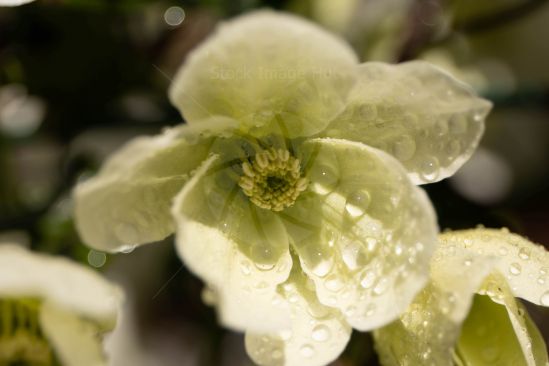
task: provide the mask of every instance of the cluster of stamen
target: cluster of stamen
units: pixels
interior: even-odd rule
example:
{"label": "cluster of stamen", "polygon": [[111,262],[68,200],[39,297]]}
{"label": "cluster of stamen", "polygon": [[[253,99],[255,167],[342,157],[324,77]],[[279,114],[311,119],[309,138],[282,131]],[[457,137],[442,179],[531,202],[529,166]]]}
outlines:
{"label": "cluster of stamen", "polygon": [[0,365],[21,365],[44,366],[50,366],[55,364],[53,354],[49,344],[45,339],[41,331],[39,324],[39,316],[40,302],[29,299],[0,299]]}
{"label": "cluster of stamen", "polygon": [[280,211],[293,205],[299,194],[305,190],[307,186],[307,180],[301,176],[300,167],[300,161],[291,155],[288,150],[271,148],[267,150],[261,150],[256,153],[253,162],[243,162],[242,167],[244,174],[239,181],[239,185],[254,204],[262,208],[274,211]]}

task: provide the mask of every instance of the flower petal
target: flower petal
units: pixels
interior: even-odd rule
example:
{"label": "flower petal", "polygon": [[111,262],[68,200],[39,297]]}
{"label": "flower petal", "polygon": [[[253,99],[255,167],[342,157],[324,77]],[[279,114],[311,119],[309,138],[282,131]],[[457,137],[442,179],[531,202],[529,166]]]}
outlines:
{"label": "flower petal", "polygon": [[549,252],[542,247],[504,229],[499,230],[478,228],[478,229],[467,230],[444,233],[440,236],[441,244],[445,247],[464,248],[468,253],[469,257],[474,258],[481,256],[497,258],[494,269],[504,276],[513,294],[537,305],[549,306],[549,288],[546,280],[549,270]]}
{"label": "flower petal", "polygon": [[335,359],[344,349],[349,340],[352,330],[350,326],[346,323],[341,313],[336,309],[325,306],[319,303],[314,290],[314,286],[302,271],[298,263],[293,269],[289,279],[282,287],[281,291],[284,297],[290,304],[292,316],[291,329],[269,334],[259,334],[251,332],[246,333],[246,348],[249,355],[258,365],[273,366],[277,365],[292,366],[305,366],[326,365]]}
{"label": "flower petal", "polygon": [[20,246],[8,244],[0,244],[0,297],[22,297],[39,298],[58,307],[90,319],[99,324],[106,329],[110,329],[114,327],[121,296],[120,290],[115,286],[109,283],[96,272],[88,268],[72,262],[67,259],[29,252]]}
{"label": "flower petal", "polygon": [[451,249],[450,254],[438,247],[431,265],[431,282],[418,295],[406,310],[396,321],[374,332],[377,350],[384,366],[405,364],[418,365],[453,365],[452,356],[454,347],[459,337],[461,326],[471,306],[473,296],[493,267],[493,261],[489,259],[467,262],[468,254],[462,249]]}
{"label": "flower petal", "polygon": [[496,285],[502,294],[502,304],[495,303],[489,296],[476,296],[471,310],[463,326],[456,350],[456,356],[465,364],[490,364],[507,365],[544,366],[548,363],[547,352],[543,339],[522,304],[516,301],[505,280],[502,276],[491,276],[489,281]]}
{"label": "flower petal", "polygon": [[253,12],[221,25],[215,34],[194,51],[176,76],[170,90],[170,99],[190,124],[213,115],[229,116],[239,121],[243,129],[256,135],[264,133],[261,129],[283,120],[286,137],[307,136],[322,130],[344,107],[345,99],[354,79],[350,77],[358,60],[349,46],[339,39],[311,23],[294,16],[270,11]]}
{"label": "flower petal", "polygon": [[302,161],[308,174],[310,191],[301,195],[295,205],[282,213],[293,246],[299,255],[304,271],[314,280],[319,299],[323,304],[339,308],[353,327],[365,331],[384,325],[396,318],[408,305],[427,280],[429,260],[436,244],[437,225],[432,207],[424,192],[411,183],[401,165],[391,156],[381,151],[359,143],[332,139],[314,139],[305,143],[300,152]]}
{"label": "flower petal", "polygon": [[98,327],[93,322],[80,318],[77,314],[57,307],[47,302],[42,305],[40,312],[40,320],[41,328],[49,342],[52,344],[56,354],[63,366],[80,366],[84,365],[95,366],[103,366],[108,364],[105,359]]}
{"label": "flower petal", "polygon": [[412,180],[417,184],[435,182],[450,176],[471,156],[479,141],[484,129],[484,120],[491,107],[491,103],[476,96],[472,90],[443,71],[425,62],[414,61],[397,65],[390,65],[379,63],[365,63],[359,67],[359,81],[349,96],[349,104],[346,110],[328,126],[325,136],[359,141],[381,149],[395,156],[407,169]]}
{"label": "flower petal", "polygon": [[215,119],[196,127],[182,126],[167,130],[163,134],[153,137],[139,137],[131,141],[109,159],[96,176],[78,185],[74,192],[76,225],[84,242],[96,249],[113,252],[134,246],[163,239],[174,231],[173,221],[170,215],[170,207],[173,197],[180,191],[190,174],[208,155],[213,135],[229,129],[230,121]]}
{"label": "flower petal", "polygon": [[229,176],[231,168],[215,164],[221,159],[216,154],[205,162],[176,198],[172,209],[177,225],[177,248],[180,256],[190,270],[206,282],[218,296],[217,302],[221,322],[225,325],[238,330],[253,329],[260,331],[274,331],[289,326],[289,310],[276,291],[276,286],[288,278],[292,263],[288,248],[288,241],[285,230],[279,219],[269,211],[258,209],[245,198],[237,185]]}

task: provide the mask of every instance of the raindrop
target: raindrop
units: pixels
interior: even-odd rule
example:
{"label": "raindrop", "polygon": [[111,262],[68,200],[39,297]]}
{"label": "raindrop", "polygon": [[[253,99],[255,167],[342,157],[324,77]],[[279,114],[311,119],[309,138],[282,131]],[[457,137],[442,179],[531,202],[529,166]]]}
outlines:
{"label": "raindrop", "polygon": [[328,277],[325,282],[325,286],[328,290],[333,292],[337,292],[342,289],[343,285],[343,283],[340,279],[333,275],[329,277]]}
{"label": "raindrop", "polygon": [[352,306],[350,306],[345,310],[345,314],[347,317],[351,317],[356,314],[356,307]]}
{"label": "raindrop", "polygon": [[313,347],[311,345],[307,344],[306,344],[302,346],[301,347],[299,351],[301,355],[305,358],[309,358],[313,357],[315,352]]}
{"label": "raindrop", "polygon": [[332,267],[334,261],[330,258],[327,259],[322,259],[312,270],[312,271],[315,275],[319,277],[323,277],[327,275],[330,271]]}
{"label": "raindrop", "polygon": [[543,276],[539,276],[537,280],[538,283],[542,285],[545,284],[545,277]]}
{"label": "raindrop", "polygon": [[364,312],[365,317],[369,317],[373,315],[374,314],[376,309],[376,305],[372,303],[368,305],[367,305],[365,313]]}
{"label": "raindrop", "polygon": [[281,350],[277,349],[276,349],[272,351],[271,356],[274,359],[278,359],[282,358],[283,355]]}
{"label": "raindrop", "polygon": [[407,161],[413,157],[416,150],[416,144],[413,138],[407,135],[405,135],[399,138],[395,143],[393,147],[393,152],[395,157],[401,161]]}
{"label": "raindrop", "polygon": [[376,284],[373,290],[373,293],[376,295],[381,295],[388,289],[389,281],[386,279],[388,278],[381,278]]}
{"label": "raindrop", "polygon": [[250,275],[251,271],[250,264],[248,261],[241,261],[240,265],[241,271],[244,275]]}
{"label": "raindrop", "polygon": [[519,257],[523,260],[528,260],[530,257],[530,251],[526,248],[521,248],[519,251]]}
{"label": "raindrop", "polygon": [[342,257],[345,264],[346,264],[349,269],[353,270],[357,268],[358,266],[358,258],[360,253],[361,247],[359,243],[355,242],[349,244],[343,249],[342,253]]}
{"label": "raindrop", "polygon": [[500,247],[498,252],[500,256],[505,256],[509,253],[508,252],[507,248],[503,247]]}
{"label": "raindrop", "polygon": [[298,295],[294,293],[293,293],[288,297],[288,301],[293,304],[297,303],[299,299]]}
{"label": "raindrop", "polygon": [[260,270],[263,271],[268,271],[272,270],[275,266],[275,264],[273,263],[255,263],[255,267]]}
{"label": "raindrop", "polygon": [[331,336],[330,329],[325,325],[317,325],[312,331],[311,335],[312,339],[318,342],[323,342],[327,341],[330,337]]}
{"label": "raindrop", "polygon": [[521,272],[521,266],[517,263],[512,263],[509,267],[509,272],[513,275],[519,275]]}
{"label": "raindrop", "polygon": [[376,277],[375,273],[372,271],[365,271],[362,275],[360,279],[360,283],[362,287],[366,289],[370,288],[374,284]]}
{"label": "raindrop", "polygon": [[439,174],[439,164],[438,160],[434,157],[427,157],[429,158],[425,159],[421,165],[420,169],[421,175],[422,176],[424,180],[431,182],[437,179],[437,178]]}
{"label": "raindrop", "polygon": [[134,251],[136,247],[136,245],[125,245],[119,248],[122,253],[128,254]]}
{"label": "raindrop", "polygon": [[547,291],[541,295],[540,301],[541,305],[545,306],[549,306],[549,291]]}
{"label": "raindrop", "polygon": [[367,209],[369,205],[371,200],[370,195],[367,191],[363,190],[359,190],[350,194],[347,198],[345,208],[349,215],[353,217],[358,217],[363,215]]}
{"label": "raindrop", "polygon": [[317,167],[313,167],[311,174],[309,178],[312,183],[312,187],[315,192],[320,194],[325,195],[331,192],[336,188],[338,181],[338,175],[336,171],[331,167],[327,165],[322,164]]}
{"label": "raindrop", "polygon": [[[127,223],[119,223],[115,228],[115,233],[120,242],[126,242],[134,243],[138,242],[139,234],[137,228],[133,224]],[[132,246],[135,247],[135,245]]]}

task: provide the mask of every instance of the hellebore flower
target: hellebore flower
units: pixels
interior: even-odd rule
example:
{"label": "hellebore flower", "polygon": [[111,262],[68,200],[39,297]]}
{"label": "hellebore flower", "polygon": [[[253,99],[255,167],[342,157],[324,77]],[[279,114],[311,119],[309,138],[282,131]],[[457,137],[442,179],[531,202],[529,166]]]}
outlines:
{"label": "hellebore flower", "polygon": [[121,296],[118,288],[109,283],[93,271],[65,259],[32,253],[19,246],[8,244],[0,244],[0,365],[73,366],[101,366],[107,364],[102,347],[102,334],[114,328]]}
{"label": "hellebore flower", "polygon": [[344,348],[352,327],[365,331],[387,324],[399,315],[427,281],[429,260],[436,244],[437,227],[433,209],[424,192],[413,183],[433,182],[451,175],[473,152],[483,131],[483,121],[491,104],[475,96],[469,89],[445,73],[421,61],[394,66],[377,63],[359,65],[355,55],[346,44],[312,24],[289,15],[260,10],[219,26],[219,31],[190,55],[171,86],[170,99],[189,122],[155,137],[141,137],[129,143],[108,160],[97,176],[79,185],[75,190],[77,226],[85,242],[97,249],[115,251],[162,239],[175,231],[178,251],[187,267],[206,282],[214,296],[223,325],[249,331],[246,347],[256,362],[263,364],[324,364],[335,358]]}
{"label": "hellebore flower", "polygon": [[18,6],[26,4],[31,2],[35,0],[0,0],[0,6]]}
{"label": "hellebore flower", "polygon": [[542,337],[521,303],[514,298],[519,297],[538,305],[549,306],[549,288],[546,275],[549,271],[549,254],[544,248],[506,230],[474,229],[440,234],[440,245],[435,252],[431,265],[431,281],[419,294],[399,319],[387,326],[375,331],[376,346],[383,365],[514,365],[543,366],[548,364],[547,351]]}

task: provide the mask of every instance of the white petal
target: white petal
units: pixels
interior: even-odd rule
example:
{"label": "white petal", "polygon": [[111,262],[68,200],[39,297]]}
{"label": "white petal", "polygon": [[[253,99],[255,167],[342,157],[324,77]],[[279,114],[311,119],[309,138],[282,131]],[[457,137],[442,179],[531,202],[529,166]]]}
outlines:
{"label": "white petal", "polygon": [[229,116],[239,121],[242,128],[256,135],[273,123],[283,122],[283,132],[289,137],[312,135],[322,129],[344,108],[345,98],[352,85],[356,57],[350,47],[341,40],[313,24],[292,15],[258,10],[221,25],[213,36],[193,52],[176,76],[170,91],[170,99],[190,124],[213,115]]}
{"label": "white petal", "polygon": [[18,6],[26,4],[31,2],[35,0],[0,0],[0,6]]}
{"label": "white petal", "polygon": [[381,149],[395,156],[407,169],[413,181],[418,184],[438,181],[452,175],[473,153],[480,139],[484,129],[484,120],[491,107],[491,103],[476,96],[471,89],[443,71],[425,62],[415,61],[396,65],[378,63],[365,63],[359,67],[359,81],[351,93],[347,108],[327,129],[326,136],[359,141]]}
{"label": "white petal", "polygon": [[[289,326],[289,310],[276,291],[277,285],[287,279],[291,268],[292,262],[288,249],[288,241],[284,228],[275,215],[262,215],[259,209],[242,197],[243,193],[225,185],[230,182],[224,175],[224,169],[211,171],[218,157],[214,156],[205,162],[176,198],[172,211],[177,223],[177,248],[180,256],[190,270],[206,282],[218,296],[217,302],[220,319],[224,325],[238,330],[253,329],[260,331],[269,331],[281,329]],[[218,186],[221,182],[223,187]]]}
{"label": "white petal", "polygon": [[307,170],[311,192],[302,194],[294,206],[281,213],[289,232],[293,246],[299,254],[304,270],[314,281],[319,299],[323,304],[339,308],[353,327],[364,331],[377,328],[395,319],[408,305],[427,280],[429,260],[436,244],[437,225],[432,207],[424,192],[410,182],[404,169],[393,157],[381,151],[359,143],[332,139],[315,139],[305,143],[300,153],[302,161]]}
{"label": "white petal", "polygon": [[539,245],[534,244],[518,235],[510,233],[505,229],[500,230],[490,229],[474,229],[445,233],[440,236],[441,245],[446,248],[464,248],[470,257],[481,261],[483,256],[495,258],[495,270],[504,276],[514,295],[538,305],[549,306],[549,252]]}
{"label": "white petal", "polygon": [[288,366],[317,366],[325,365],[336,359],[344,349],[349,340],[352,330],[350,326],[346,323],[341,313],[336,309],[325,306],[319,303],[314,292],[314,284],[308,282],[306,276],[297,265],[292,271],[291,277],[282,287],[282,292],[285,298],[290,304],[292,312],[292,322],[289,330],[268,334],[259,334],[251,332],[246,333],[246,348],[249,355],[258,365],[267,366],[283,365]]}
{"label": "white petal", "polygon": [[119,289],[100,276],[97,272],[63,258],[58,258],[42,254],[31,253],[21,247],[8,244],[0,244],[0,297],[28,297],[41,299],[69,312],[73,312],[94,321],[106,329],[114,327],[121,296]]}
{"label": "white petal", "polygon": [[56,356],[64,366],[103,366],[107,364],[103,353],[101,335],[97,326],[93,322],[84,319],[75,313],[58,307],[46,301],[41,307],[40,314],[40,320],[41,328],[49,342],[54,348]]}
{"label": "white petal", "polygon": [[124,250],[129,247],[163,239],[174,231],[173,221],[170,215],[170,208],[173,197],[179,192],[189,177],[190,172],[198,166],[208,155],[211,141],[215,138],[211,135],[223,132],[230,128],[226,120],[214,119],[196,127],[182,126],[169,130],[158,136],[152,137],[139,137],[131,141],[109,159],[96,176],[78,185],[74,191],[75,205],[75,219],[78,230],[85,243],[97,249],[111,252]]}

